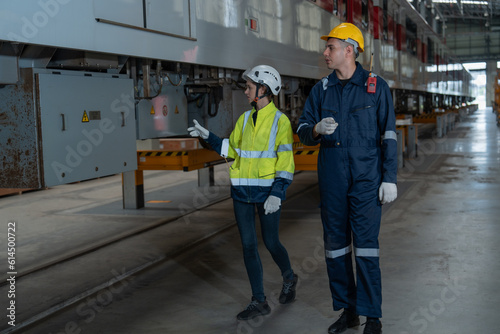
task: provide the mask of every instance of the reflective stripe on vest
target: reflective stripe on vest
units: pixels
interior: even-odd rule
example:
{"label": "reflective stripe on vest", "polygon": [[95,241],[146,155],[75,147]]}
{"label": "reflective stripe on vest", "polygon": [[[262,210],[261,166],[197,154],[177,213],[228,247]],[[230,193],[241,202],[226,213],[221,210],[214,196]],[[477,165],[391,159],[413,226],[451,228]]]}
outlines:
{"label": "reflective stripe on vest", "polygon": [[231,184],[234,186],[256,186],[267,187],[271,187],[274,181],[274,179],[259,179],[239,178],[231,178]]}
{"label": "reflective stripe on vest", "polygon": [[[235,148],[236,153],[242,158],[277,158],[277,151],[274,150],[278,129],[278,121],[282,114],[283,113],[278,110],[275,115],[271,129],[270,134],[268,149],[267,151],[252,151],[242,150],[238,148]],[[286,145],[280,145],[278,148],[278,152],[285,151],[292,151],[292,147],[291,143]],[[247,123],[251,113],[251,109],[250,111],[245,112],[244,120],[243,124],[242,133],[244,133]]]}
{"label": "reflective stripe on vest", "polygon": [[223,138],[222,144],[221,151],[220,155],[225,158],[228,157],[229,147],[230,145],[229,140],[230,139],[226,138],[224,140]]}
{"label": "reflective stripe on vest", "polygon": [[276,171],[275,176],[276,177],[278,177],[286,179],[293,180],[293,175],[295,174],[285,171]]}

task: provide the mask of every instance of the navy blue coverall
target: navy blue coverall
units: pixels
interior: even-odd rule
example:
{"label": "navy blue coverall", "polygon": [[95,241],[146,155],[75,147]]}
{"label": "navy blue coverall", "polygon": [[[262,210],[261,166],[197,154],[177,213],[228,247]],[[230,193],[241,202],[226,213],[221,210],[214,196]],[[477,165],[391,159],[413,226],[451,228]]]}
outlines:
{"label": "navy blue coverall", "polygon": [[[366,85],[369,73],[356,61],[356,70],[347,84],[343,87],[335,72],[318,82],[311,91],[299,121],[297,132],[301,141],[306,145],[321,144],[318,159],[318,174],[326,261],[334,310],[345,308],[355,310],[357,314],[377,318],[381,318],[381,275],[379,265],[379,247],[378,240],[381,218],[381,204],[378,197],[378,190],[382,182],[397,183],[397,147],[394,110],[390,90],[386,82],[377,76],[376,93],[368,93]],[[313,138],[312,133],[314,127],[321,119],[332,116],[339,125],[334,133]],[[352,254],[354,250],[356,265],[356,285],[353,272]]]}

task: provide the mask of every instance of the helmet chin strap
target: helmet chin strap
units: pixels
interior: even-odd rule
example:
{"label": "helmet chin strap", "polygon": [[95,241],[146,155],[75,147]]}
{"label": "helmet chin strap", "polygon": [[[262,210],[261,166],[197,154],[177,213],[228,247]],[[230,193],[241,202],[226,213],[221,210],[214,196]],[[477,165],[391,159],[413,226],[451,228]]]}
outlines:
{"label": "helmet chin strap", "polygon": [[251,106],[257,109],[257,101],[268,95],[269,94],[265,94],[259,97],[258,94],[258,92],[261,86],[261,84],[257,83],[256,86],[256,92],[254,100],[251,102]]}

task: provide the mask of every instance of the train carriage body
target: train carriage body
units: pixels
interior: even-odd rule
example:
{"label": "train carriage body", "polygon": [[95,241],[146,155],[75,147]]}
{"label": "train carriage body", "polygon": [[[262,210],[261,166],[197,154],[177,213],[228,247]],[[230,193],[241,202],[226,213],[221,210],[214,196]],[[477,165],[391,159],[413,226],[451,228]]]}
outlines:
{"label": "train carriage body", "polygon": [[319,38],[341,22],[352,22],[362,30],[365,40],[365,51],[358,60],[384,78],[392,89],[396,111],[406,113],[423,113],[435,107],[463,104],[472,100],[469,90],[470,74],[452,56],[431,24],[405,0],[159,0],[26,0],[22,1],[1,1],[0,14],[0,97],[0,150],[0,187],[22,187],[37,188],[76,181],[136,169],[136,147],[145,140],[186,135],[186,127],[196,118],[219,136],[228,136],[238,116],[249,108],[241,89],[241,72],[257,64],[270,64],[282,74],[284,87],[277,100],[278,107],[295,122],[299,117],[310,87],[329,72],[323,60],[324,41]]}

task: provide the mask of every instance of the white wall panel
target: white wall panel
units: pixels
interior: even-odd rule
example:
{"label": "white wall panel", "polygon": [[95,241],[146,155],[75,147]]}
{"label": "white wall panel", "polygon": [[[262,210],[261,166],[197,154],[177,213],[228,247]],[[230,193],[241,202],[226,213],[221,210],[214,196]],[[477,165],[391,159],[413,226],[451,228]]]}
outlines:
{"label": "white wall panel", "polygon": [[146,28],[167,33],[188,37],[192,37],[190,34],[190,1],[178,0],[171,0],[167,1],[163,0],[145,0],[146,18]]}
{"label": "white wall panel", "polygon": [[102,19],[125,24],[142,28],[144,27],[143,0],[95,0],[93,1],[94,11],[94,15],[96,19]]}
{"label": "white wall panel", "polygon": [[[139,0],[127,0],[95,1],[100,4],[95,7],[94,1],[82,0],[32,0],[14,1],[0,0],[0,40],[51,46],[166,60],[201,64],[231,68],[244,69],[258,63],[266,63],[276,67],[283,75],[319,78],[329,73],[324,64],[322,55],[324,44],[318,39],[340,21],[332,15],[306,0],[284,0],[276,1],[260,0],[238,1],[216,0],[190,0],[193,16],[190,29],[196,26],[195,40],[175,37],[96,21],[96,15],[106,14],[106,18],[132,25],[140,26]],[[151,16],[151,28],[172,30],[162,17],[161,10]],[[251,31],[244,23],[251,17],[255,18],[260,26],[259,31]],[[152,8],[171,2],[150,0]],[[182,27],[184,36],[186,33],[186,18],[184,15]],[[171,8],[179,5],[174,1]],[[187,14],[183,6],[183,15]],[[309,19],[304,19],[305,12]]]}

